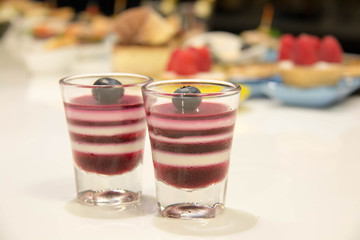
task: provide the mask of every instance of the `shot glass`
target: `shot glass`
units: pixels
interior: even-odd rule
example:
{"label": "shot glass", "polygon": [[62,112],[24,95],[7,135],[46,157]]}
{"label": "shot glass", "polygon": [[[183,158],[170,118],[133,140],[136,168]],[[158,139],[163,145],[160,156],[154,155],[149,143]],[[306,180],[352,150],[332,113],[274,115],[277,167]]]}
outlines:
{"label": "shot glass", "polygon": [[155,82],[144,85],[142,89],[155,175],[157,200],[161,216],[177,218],[212,218],[223,211],[225,200],[232,141],[240,94],[240,87],[234,83],[212,80],[171,80]]}
{"label": "shot glass", "polygon": [[82,203],[89,205],[98,205],[109,206],[122,205],[139,202],[141,195],[141,171],[146,127],[145,114],[141,92],[141,86],[152,81],[151,77],[127,73],[107,73],[103,74],[89,74],[77,75],[64,78],[59,81],[63,100],[68,129],[70,137],[74,163],[77,194],[77,199]]}

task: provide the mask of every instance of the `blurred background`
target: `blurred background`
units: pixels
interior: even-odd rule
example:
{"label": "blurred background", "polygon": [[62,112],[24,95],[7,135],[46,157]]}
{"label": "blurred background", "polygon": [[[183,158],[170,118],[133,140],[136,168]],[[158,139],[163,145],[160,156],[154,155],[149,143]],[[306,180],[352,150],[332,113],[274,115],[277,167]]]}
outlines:
{"label": "blurred background", "polygon": [[[173,232],[160,222],[156,225],[152,214],[138,217],[97,217],[89,208],[79,209],[74,205],[71,151],[58,81],[63,77],[75,74],[106,72],[129,72],[148,75],[157,80],[178,78],[213,79],[238,83],[242,86],[238,120],[233,141],[233,157],[228,192],[232,194],[227,201],[236,221],[226,220],[223,225],[210,224],[211,231],[201,228],[196,239],[211,235],[218,239],[223,238],[240,239],[245,236],[252,239],[359,239],[360,193],[356,184],[360,182],[359,168],[360,102],[360,0],[199,0],[195,1],[169,0],[146,1],[142,0],[48,0],[44,1],[18,0],[0,0],[0,106],[2,114],[0,148],[1,161],[0,180],[2,192],[8,192],[0,207],[0,239],[98,239],[106,234],[118,238],[119,232],[134,240],[137,233],[160,239],[187,239],[196,229],[183,233],[175,227]],[[148,151],[145,167],[144,193],[147,200],[154,198],[150,155]],[[251,213],[260,223],[248,232],[237,226],[246,222],[237,216],[242,211]],[[223,237],[220,232],[237,228],[235,232]],[[144,227],[144,231],[138,231],[138,226]]]}
{"label": "blurred background", "polygon": [[270,1],[260,0],[251,1],[241,0],[225,0],[216,2],[215,12],[209,22],[210,29],[216,30],[220,29],[233,32],[240,32],[244,30],[256,28],[259,25],[264,5],[270,3],[275,7],[274,15],[272,27],[282,32],[286,32],[295,34],[306,33],[322,36],[329,34],[335,35],[338,38],[346,52],[360,52],[359,39],[360,41],[360,15],[360,1],[354,0],[274,0]]}
{"label": "blurred background", "polygon": [[[239,33],[245,30],[254,29],[259,26],[265,5],[270,4],[275,8],[273,19],[272,27],[278,31],[296,34],[307,33],[322,36],[329,34],[335,35],[338,38],[346,52],[356,53],[360,53],[360,1],[356,0],[256,0],[252,1],[246,0],[211,0],[202,2],[208,2],[212,5],[213,9],[207,21],[208,31],[218,30]],[[85,11],[88,6],[97,6],[102,13],[108,16],[118,13],[124,9],[150,3],[156,5],[160,4],[160,0],[145,1],[139,0],[82,0],[84,1],[76,0],[52,0],[47,1],[50,5],[60,7],[69,6],[74,8],[76,12]],[[169,0],[165,1],[178,6],[184,3],[195,3],[195,0],[182,1]]]}
{"label": "blurred background", "polygon": [[[31,74],[60,73],[64,75],[93,72],[132,72],[152,76],[155,80],[178,78],[207,78],[237,82],[244,87],[243,98],[268,97],[285,97],[288,104],[294,104],[293,100],[274,90],[275,83],[283,82],[285,87],[294,87],[303,92],[312,88],[325,87],[332,87],[332,92],[325,96],[318,92],[314,92],[314,99],[311,103],[295,102],[295,105],[323,107],[333,104],[356,92],[360,84],[360,61],[358,55],[360,51],[360,0],[256,0],[252,1],[240,0],[194,0],[190,1],[176,0],[90,0],[86,1],[58,0],[37,1],[23,0],[0,0],[0,28],[1,46],[7,54],[20,61]],[[330,94],[333,98],[323,99]]]}

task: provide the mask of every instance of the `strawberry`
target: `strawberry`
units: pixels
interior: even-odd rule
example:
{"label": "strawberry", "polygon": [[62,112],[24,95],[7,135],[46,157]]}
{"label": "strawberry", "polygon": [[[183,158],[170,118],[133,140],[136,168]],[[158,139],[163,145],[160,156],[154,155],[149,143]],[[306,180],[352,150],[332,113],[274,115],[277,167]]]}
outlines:
{"label": "strawberry", "polygon": [[318,56],[315,43],[313,38],[311,36],[307,35],[300,35],[296,40],[294,44],[292,53],[291,54],[291,60],[297,65],[309,65],[313,64],[318,61]]}
{"label": "strawberry", "polygon": [[316,50],[317,51],[319,50],[320,46],[320,44],[321,42],[319,37],[313,35],[309,35],[310,39],[311,39]]}
{"label": "strawberry", "polygon": [[343,50],[338,40],[333,36],[328,35],[323,38],[320,45],[319,52],[319,56],[320,60],[327,62],[334,63],[341,63],[342,61]]}
{"label": "strawberry", "polygon": [[289,60],[290,58],[291,52],[295,41],[295,37],[291,34],[285,34],[281,36],[280,41],[279,51],[278,58],[279,61],[284,60]]}
{"label": "strawberry", "polygon": [[197,70],[201,72],[207,72],[211,70],[212,62],[210,50],[205,46],[202,47],[197,48],[193,47],[189,47],[189,50],[193,51],[197,58]]}
{"label": "strawberry", "polygon": [[189,49],[180,49],[175,55],[174,59],[175,63],[173,63],[173,71],[178,74],[181,75],[192,75],[197,73],[197,56]]}
{"label": "strawberry", "polygon": [[304,34],[299,35],[299,37],[304,37],[310,39],[312,43],[315,48],[316,51],[318,51],[320,46],[320,38],[314,35],[309,35],[311,34],[302,33]]}
{"label": "strawberry", "polygon": [[180,48],[176,48],[171,54],[166,70],[167,68],[167,71],[174,71],[174,67],[176,63],[176,58],[178,54],[181,50]]}

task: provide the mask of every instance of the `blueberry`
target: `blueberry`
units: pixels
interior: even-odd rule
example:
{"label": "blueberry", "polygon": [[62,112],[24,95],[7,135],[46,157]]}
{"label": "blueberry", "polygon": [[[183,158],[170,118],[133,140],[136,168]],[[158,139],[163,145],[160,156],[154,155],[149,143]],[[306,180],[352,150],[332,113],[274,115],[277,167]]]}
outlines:
{"label": "blueberry", "polygon": [[[124,88],[116,88],[108,87],[110,88],[103,87],[105,88],[96,88],[92,89],[92,94],[95,99],[101,104],[111,104],[115,103],[123,96],[124,92]],[[104,77],[97,80],[93,85],[110,85],[108,86],[115,85],[122,85],[118,80],[111,78]]]}
{"label": "blueberry", "polygon": [[184,86],[179,88],[173,93],[181,93],[181,95],[172,98],[173,105],[179,110],[183,113],[185,112],[189,112],[195,110],[200,104],[202,100],[203,99],[196,94],[201,93],[199,89],[195,87],[191,86]]}

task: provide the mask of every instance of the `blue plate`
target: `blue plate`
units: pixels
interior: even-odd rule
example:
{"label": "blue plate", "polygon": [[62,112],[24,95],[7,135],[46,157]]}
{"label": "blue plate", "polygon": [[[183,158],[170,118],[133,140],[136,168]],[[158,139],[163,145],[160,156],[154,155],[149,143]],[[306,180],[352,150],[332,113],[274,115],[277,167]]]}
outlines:
{"label": "blue plate", "polygon": [[255,78],[257,79],[251,78],[230,78],[229,81],[232,82],[236,83],[240,85],[244,85],[250,88],[251,92],[250,98],[257,98],[266,97],[266,95],[264,93],[264,89],[270,81],[271,82],[279,82],[281,81],[279,77],[277,76],[269,76],[271,77],[261,78]]}
{"label": "blue plate", "polygon": [[286,85],[280,82],[269,82],[263,87],[262,92],[267,96],[274,99],[278,100],[284,104],[305,107],[319,108],[323,107],[327,107],[337,103],[344,99],[348,96],[355,91],[360,88],[360,78],[352,78],[348,77],[341,80],[339,82],[336,86],[330,87],[302,88],[298,88]]}

